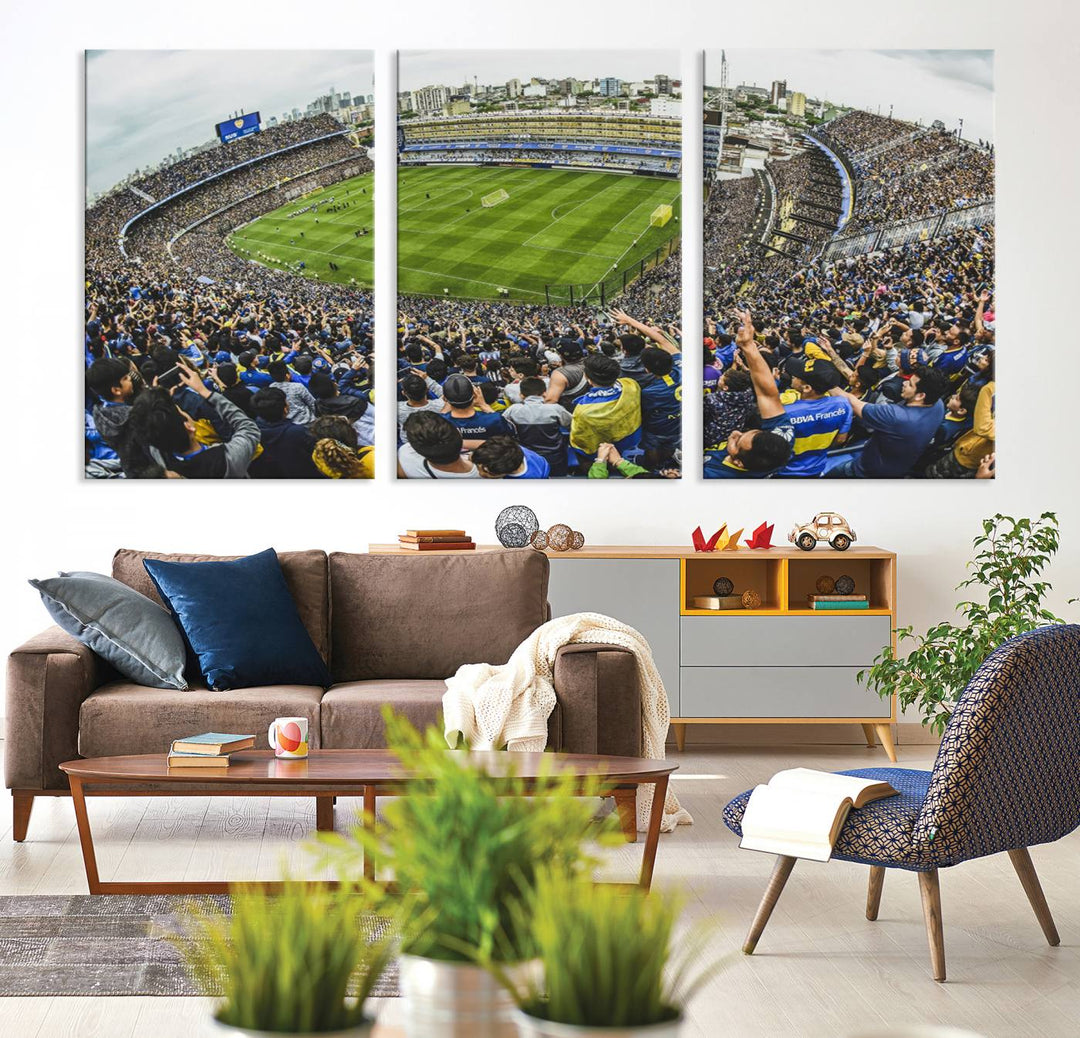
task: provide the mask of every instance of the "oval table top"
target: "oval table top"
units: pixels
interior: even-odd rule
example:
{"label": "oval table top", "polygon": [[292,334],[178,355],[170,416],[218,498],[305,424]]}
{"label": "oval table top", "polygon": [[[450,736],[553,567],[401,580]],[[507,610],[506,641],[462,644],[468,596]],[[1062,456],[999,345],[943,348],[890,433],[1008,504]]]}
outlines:
{"label": "oval table top", "polygon": [[[277,759],[272,750],[247,750],[231,753],[229,767],[168,767],[166,753],[89,758],[65,762],[59,767],[71,777],[87,781],[217,784],[226,783],[329,785],[347,784],[395,785],[424,778],[422,774],[408,767],[390,750],[313,749],[305,760]],[[554,771],[582,777],[597,775],[604,779],[645,782],[675,772],[679,764],[661,760],[599,755],[503,751],[456,751],[447,749],[447,753],[461,754],[483,765],[490,774],[534,780]]]}

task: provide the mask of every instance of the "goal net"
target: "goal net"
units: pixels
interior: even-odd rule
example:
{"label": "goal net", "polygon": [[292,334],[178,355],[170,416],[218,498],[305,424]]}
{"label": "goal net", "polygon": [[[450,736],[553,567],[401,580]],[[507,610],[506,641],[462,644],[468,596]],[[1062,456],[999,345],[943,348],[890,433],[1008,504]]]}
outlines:
{"label": "goal net", "polygon": [[481,203],[484,208],[490,208],[496,206],[509,199],[509,195],[507,191],[503,189],[499,189],[482,197]]}
{"label": "goal net", "polygon": [[655,208],[650,217],[650,226],[655,227],[663,227],[671,220],[673,213],[671,204],[661,204]]}

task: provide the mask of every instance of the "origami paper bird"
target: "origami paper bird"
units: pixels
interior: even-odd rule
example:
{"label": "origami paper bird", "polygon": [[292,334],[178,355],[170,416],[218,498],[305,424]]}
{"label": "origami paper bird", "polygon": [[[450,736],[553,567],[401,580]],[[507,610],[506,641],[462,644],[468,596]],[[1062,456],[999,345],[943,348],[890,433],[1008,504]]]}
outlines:
{"label": "origami paper bird", "polygon": [[[725,522],[706,542],[700,526],[695,529],[692,534],[692,540],[696,552],[714,552],[718,550],[723,550],[723,545],[720,545],[721,539],[725,537],[727,526]],[[723,543],[726,544],[726,538]]]}
{"label": "origami paper bird", "polygon": [[754,531],[751,538],[746,539],[746,544],[752,549],[767,549],[772,546],[771,541],[774,528],[774,524],[767,524],[763,522]]}
{"label": "origami paper bird", "polygon": [[739,538],[743,532],[743,528],[740,528],[739,530],[731,534],[728,539],[722,550],[731,551],[735,551],[739,550]]}

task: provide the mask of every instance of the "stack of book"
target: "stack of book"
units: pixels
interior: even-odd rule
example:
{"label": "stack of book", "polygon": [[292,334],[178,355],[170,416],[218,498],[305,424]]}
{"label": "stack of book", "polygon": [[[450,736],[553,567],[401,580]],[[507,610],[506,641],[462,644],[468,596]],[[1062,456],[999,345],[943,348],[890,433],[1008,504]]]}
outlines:
{"label": "stack of book", "polygon": [[409,530],[398,537],[400,548],[418,551],[458,551],[475,549],[475,544],[464,530]]}
{"label": "stack of book", "polygon": [[230,753],[254,747],[256,736],[210,732],[173,741],[168,756],[168,767],[223,768],[229,766]]}
{"label": "stack of book", "polygon": [[809,608],[816,610],[857,610],[869,608],[869,603],[866,595],[853,594],[849,595],[829,594],[809,594],[808,599]]}

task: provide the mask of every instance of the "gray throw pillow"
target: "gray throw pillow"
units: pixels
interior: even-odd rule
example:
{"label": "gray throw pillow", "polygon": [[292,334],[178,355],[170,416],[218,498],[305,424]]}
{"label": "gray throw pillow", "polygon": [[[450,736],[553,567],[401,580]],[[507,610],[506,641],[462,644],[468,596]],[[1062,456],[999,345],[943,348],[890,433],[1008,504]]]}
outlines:
{"label": "gray throw pillow", "polygon": [[182,635],[168,611],[145,596],[111,577],[91,572],[73,572],[29,583],[38,590],[49,614],[60,627],[96,652],[124,676],[140,684],[152,687],[186,690],[185,670],[186,650]]}

